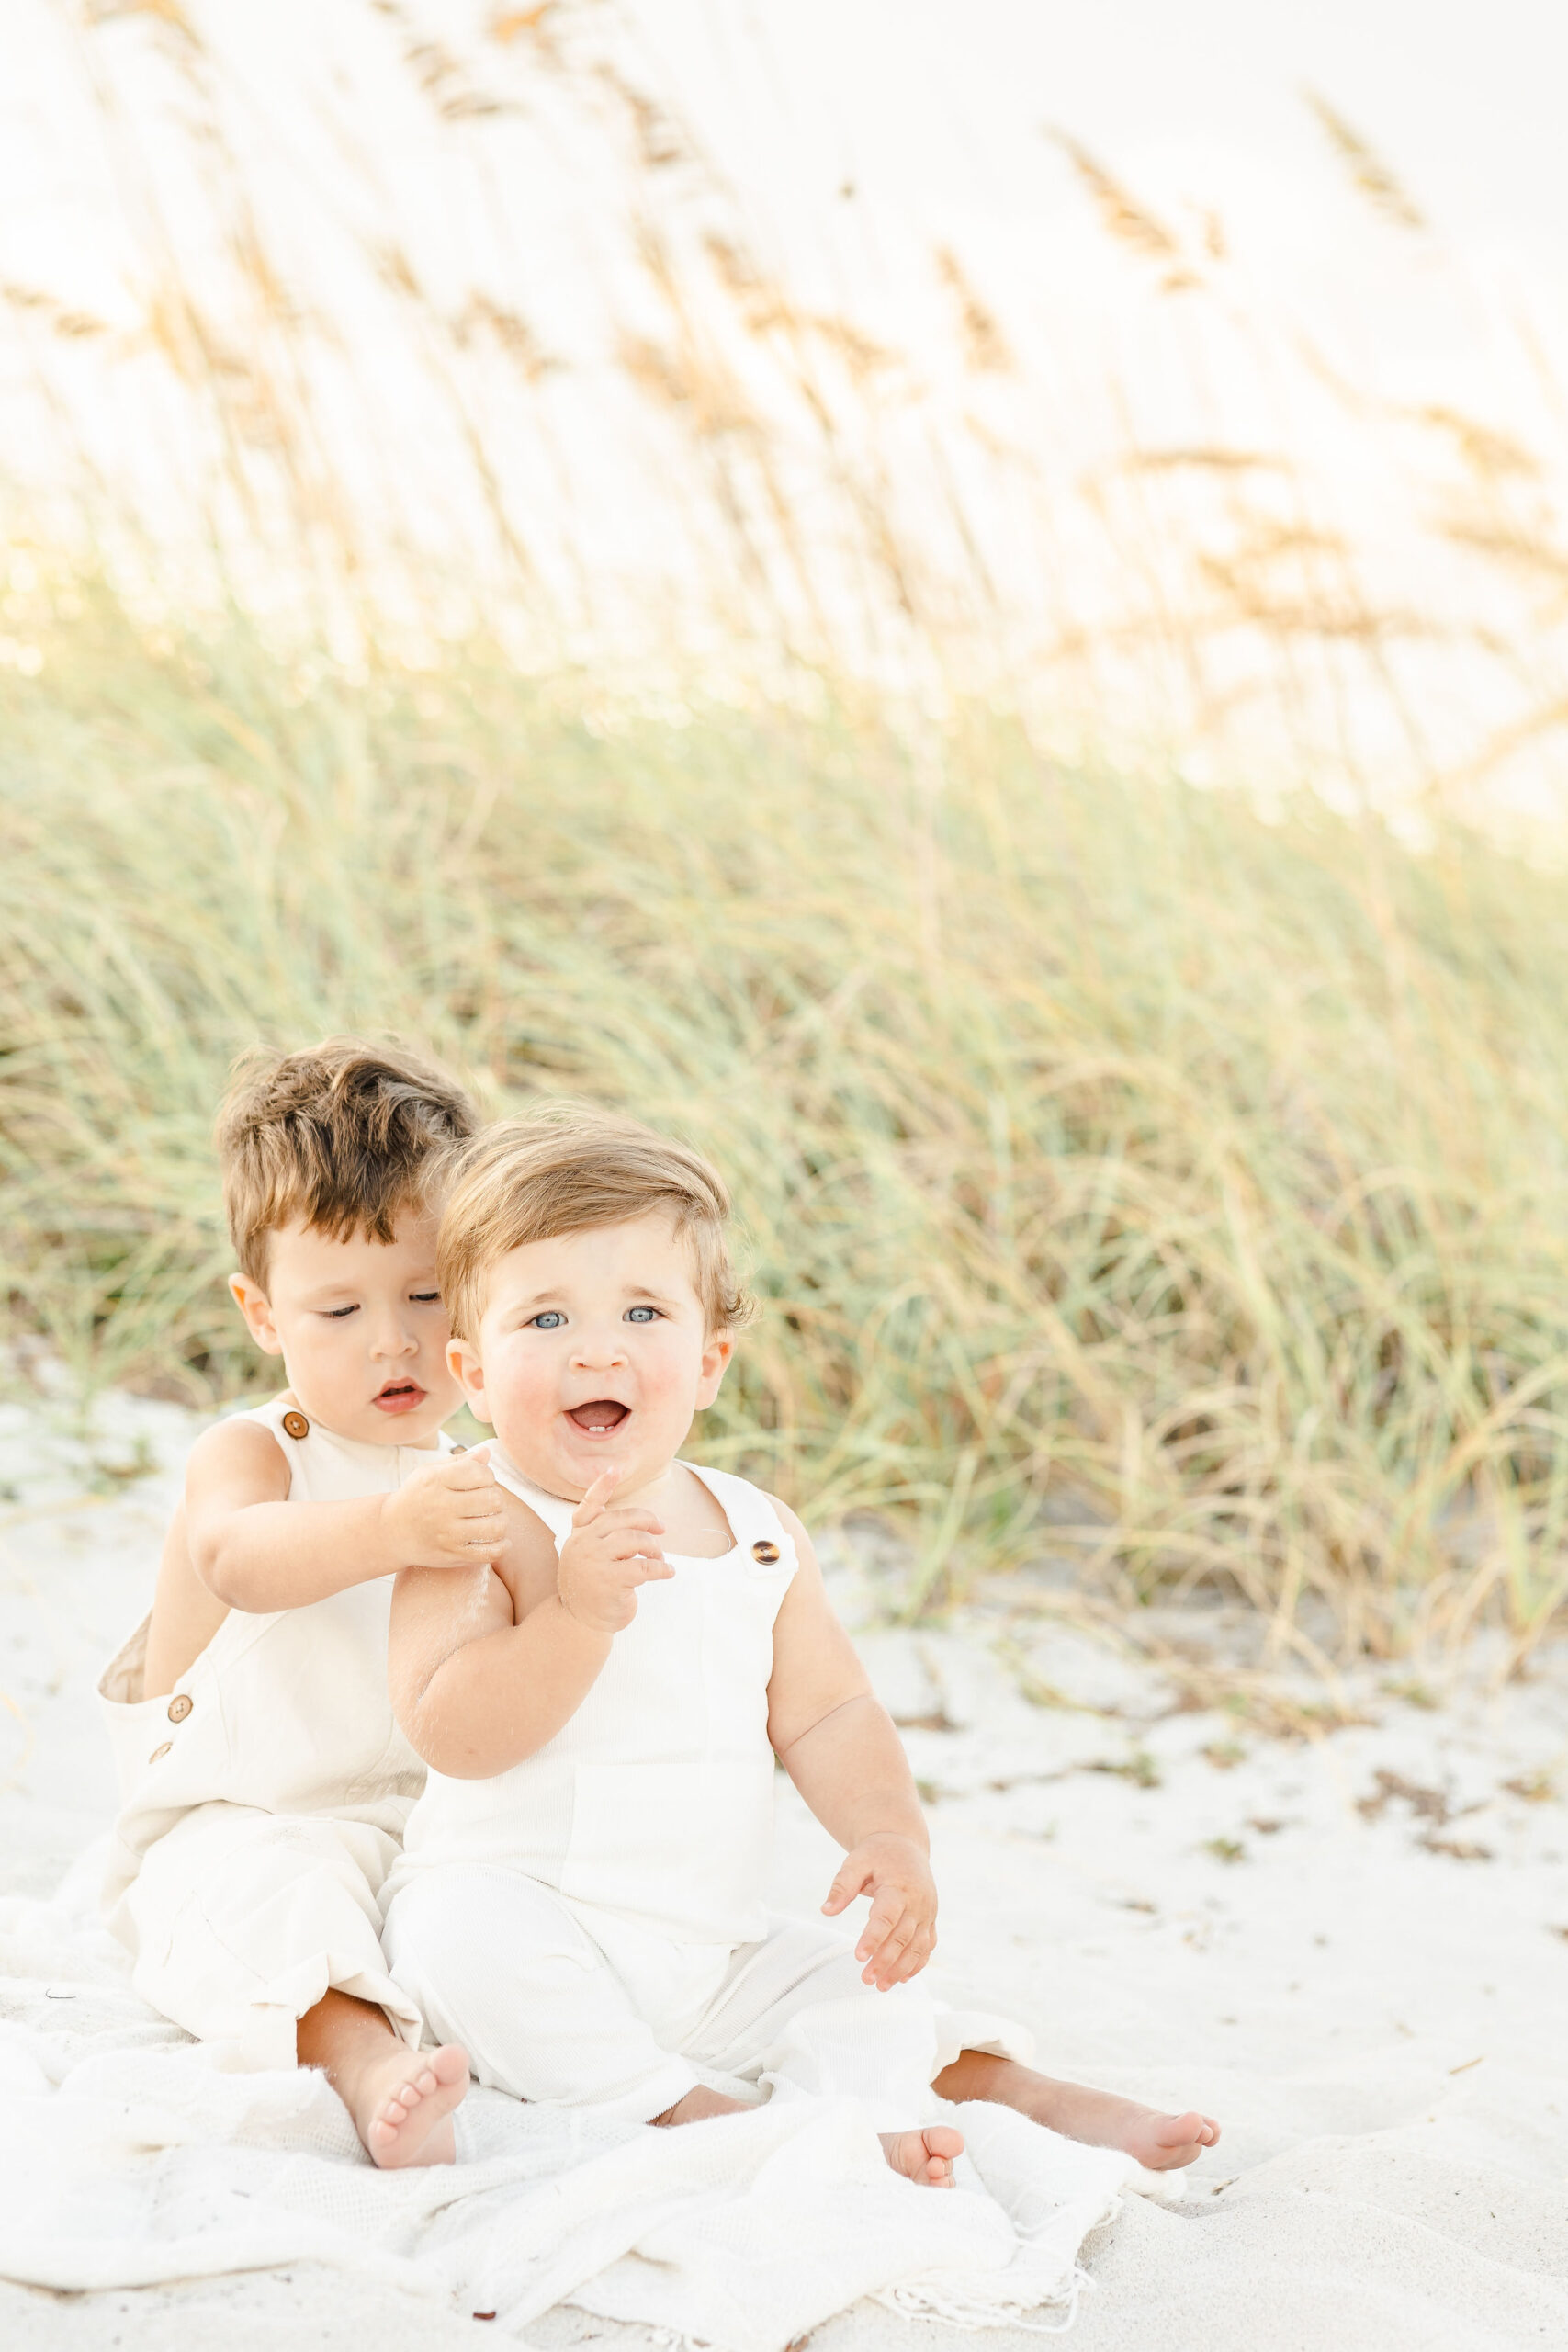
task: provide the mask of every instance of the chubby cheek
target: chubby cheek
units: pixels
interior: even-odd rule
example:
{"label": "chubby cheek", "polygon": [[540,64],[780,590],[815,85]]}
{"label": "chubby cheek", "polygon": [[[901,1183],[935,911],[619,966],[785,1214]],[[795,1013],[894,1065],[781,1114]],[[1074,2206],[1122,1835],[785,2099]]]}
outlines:
{"label": "chubby cheek", "polygon": [[485,1357],[484,1404],[502,1434],[508,1425],[536,1429],[553,1418],[559,1407],[560,1388],[558,1367],[544,1358],[541,1351],[515,1351],[503,1348]]}
{"label": "chubby cheek", "polygon": [[657,1415],[689,1419],[700,1375],[700,1355],[685,1344],[675,1344],[649,1355],[639,1368],[644,1408]]}

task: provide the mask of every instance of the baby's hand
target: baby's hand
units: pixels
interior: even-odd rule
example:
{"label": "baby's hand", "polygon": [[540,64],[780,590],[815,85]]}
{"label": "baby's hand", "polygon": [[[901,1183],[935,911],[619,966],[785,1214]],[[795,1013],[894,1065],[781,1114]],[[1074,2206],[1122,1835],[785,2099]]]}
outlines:
{"label": "baby's hand", "polygon": [[870,1893],[873,1905],[854,1955],[863,1963],[863,1981],[883,1991],[917,1974],[925,1967],[936,1944],[937,1893],[927,1855],[914,1839],[893,1833],[877,1833],[864,1839],[846,1855],[821,1909],[835,1917],[859,1896]]}
{"label": "baby's hand", "polygon": [[502,1489],[489,1464],[488,1445],[455,1454],[414,1474],[381,1503],[382,1523],[400,1566],[472,1566],[494,1558],[506,1548],[507,1533]]}
{"label": "baby's hand", "polygon": [[557,1587],[564,1609],[581,1624],[600,1634],[613,1634],[629,1624],[637,1613],[637,1588],[649,1581],[671,1578],[675,1574],[654,1546],[664,1527],[649,1510],[633,1506],[612,1508],[608,1500],[620,1474],[612,1469],[594,1480],[573,1513],[572,1531],[561,1547]]}

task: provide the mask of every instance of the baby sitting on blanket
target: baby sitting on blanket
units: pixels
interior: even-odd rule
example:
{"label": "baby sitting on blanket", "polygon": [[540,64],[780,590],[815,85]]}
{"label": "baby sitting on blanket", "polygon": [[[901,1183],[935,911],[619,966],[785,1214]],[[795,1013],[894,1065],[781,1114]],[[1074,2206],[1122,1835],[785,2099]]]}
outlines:
{"label": "baby sitting on blanket", "polygon": [[[742,1478],[678,1459],[696,1412],[714,1403],[745,1311],[725,1250],[725,1187],[695,1154],[631,1122],[574,1112],[499,1125],[465,1148],[442,1218],[436,1271],[454,1336],[449,1359],[477,1415],[497,1432],[489,1455],[506,1529],[487,1566],[405,1566],[394,1589],[389,1652],[392,1700],[402,1729],[431,1769],[382,1894],[389,1973],[434,2040],[465,2047],[479,2080],[528,2100],[593,2106],[632,2120],[674,2126],[746,2105],[711,2083],[716,2075],[775,2097],[852,2093],[870,2108],[892,2165],[916,2182],[947,2184],[963,2143],[930,2098],[1000,2100],[1072,2137],[1123,2148],[1153,2168],[1188,2165],[1219,2132],[1201,2114],[1167,2115],[1029,2071],[1030,2037],[1002,2018],[946,2008],[917,1982],[935,1946],[936,1897],[920,1808],[899,1739],[830,1607],[807,1532],[788,1509]],[[770,1916],[766,1907],[775,1758],[846,1853],[822,1909],[832,1916],[868,1894],[871,1913],[853,1950],[833,1928]]]}

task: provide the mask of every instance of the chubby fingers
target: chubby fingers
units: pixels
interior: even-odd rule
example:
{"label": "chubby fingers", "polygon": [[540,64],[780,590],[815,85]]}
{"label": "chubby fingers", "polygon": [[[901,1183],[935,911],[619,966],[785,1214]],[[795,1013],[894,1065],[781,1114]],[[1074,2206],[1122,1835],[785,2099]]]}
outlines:
{"label": "chubby fingers", "polygon": [[674,1577],[675,1570],[662,1555],[639,1554],[627,1556],[623,1564],[630,1570],[629,1581],[635,1584],[656,1580],[667,1580]]}
{"label": "chubby fingers", "polygon": [[604,1512],[594,1525],[599,1540],[616,1542],[624,1536],[643,1534],[659,1537],[665,1532],[663,1523],[645,1507],[624,1506]]}
{"label": "chubby fingers", "polygon": [[821,1907],[826,1916],[837,1916],[867,1889],[873,1875],[871,1868],[852,1851],[846,1858],[831,1883],[828,1895]]}
{"label": "chubby fingers", "polygon": [[601,1548],[600,1556],[604,1563],[618,1572],[625,1571],[637,1582],[672,1576],[674,1572],[664,1556],[649,1539],[647,1532],[637,1527],[613,1531]]}
{"label": "chubby fingers", "polygon": [[454,1455],[442,1465],[438,1475],[448,1490],[458,1493],[498,1490],[499,1483],[490,1462],[489,1446]]}
{"label": "chubby fingers", "polygon": [[919,1924],[919,1916],[898,1886],[883,1886],[876,1894],[864,1928],[857,1943],[855,1956],[863,1964],[863,1981],[881,1984],[894,1981],[892,1973],[900,1964]]}
{"label": "chubby fingers", "polygon": [[886,1990],[917,1975],[926,1965],[937,1942],[933,1925],[921,1921],[917,1914],[907,1915],[871,1955],[863,1973],[863,1981],[879,1990]]}
{"label": "chubby fingers", "polygon": [[619,1469],[612,1467],[600,1474],[584,1493],[572,1516],[573,1529],[586,1528],[603,1514],[620,1476]]}

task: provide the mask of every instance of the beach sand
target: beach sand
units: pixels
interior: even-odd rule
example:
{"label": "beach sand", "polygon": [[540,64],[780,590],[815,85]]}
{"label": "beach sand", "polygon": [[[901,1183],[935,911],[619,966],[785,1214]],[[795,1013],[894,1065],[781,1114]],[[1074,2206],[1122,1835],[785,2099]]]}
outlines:
{"label": "beach sand", "polygon": [[[941,1964],[951,1981],[1028,2019],[1046,2069],[1220,2117],[1225,2134],[1173,2206],[1131,2198],[1085,2252],[1089,2277],[1070,2340],[1095,2352],[1498,2352],[1568,2342],[1568,1645],[1548,1645],[1501,1688],[1494,1649],[1352,1673],[1333,1689],[1256,1668],[1257,1625],[1238,1610],[1141,1611],[1136,1641],[1052,1576],[999,1582],[939,1628],[889,1627],[874,1545],[829,1544],[834,1584],[927,1792],[942,1908]],[[59,1399],[0,1409],[0,1894],[47,1894],[108,1818],[109,1759],[90,1703],[96,1672],[142,1608],[193,1419],[175,1407],[109,1396],[82,1431]],[[300,2345],[429,2352],[474,2338],[470,2317],[298,2263],[287,2270],[156,2289],[62,2296],[0,2283],[0,2337],[13,2352],[158,2352],[179,2342],[254,2352]],[[832,1845],[782,1786],[777,1892],[781,1907],[816,1908],[834,1867]],[[873,2352],[953,2335],[862,2305],[815,2332],[820,2352]],[[527,2330],[536,2346],[649,2337],[562,2307]]]}

